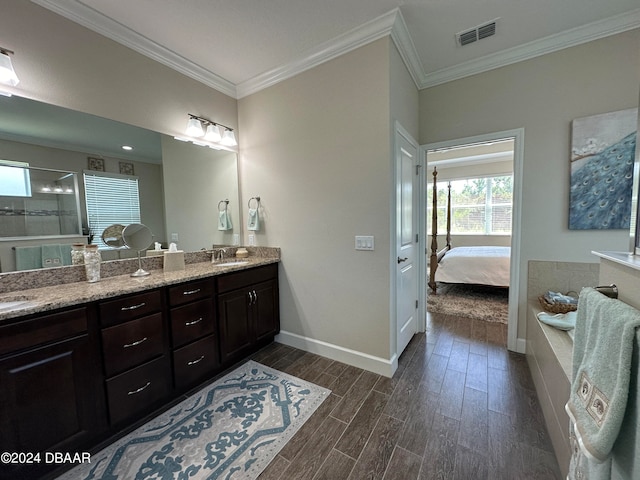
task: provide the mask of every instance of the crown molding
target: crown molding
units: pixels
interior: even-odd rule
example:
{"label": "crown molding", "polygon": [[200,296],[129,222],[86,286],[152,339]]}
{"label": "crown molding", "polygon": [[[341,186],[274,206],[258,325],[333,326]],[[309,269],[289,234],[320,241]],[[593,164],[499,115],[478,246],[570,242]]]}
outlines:
{"label": "crown molding", "polygon": [[510,49],[427,74],[424,69],[399,7],[307,52],[299,58],[236,85],[227,80],[137,33],[76,0],[31,0],[35,3],[94,31],[233,98],[238,99],[257,92],[381,38],[390,35],[418,89],[427,88],[501,67],[640,27],[640,9],[579,27]]}
{"label": "crown molding", "polygon": [[537,41],[530,42],[524,45],[506,50],[428,74],[423,73],[419,88],[423,89],[491,70],[585,43],[640,27],[640,8],[631,12],[615,16],[553,35],[549,36]]}
{"label": "crown molding", "polygon": [[379,17],[329,41],[324,43],[313,49],[308,51],[297,59],[274,69],[270,70],[244,82],[237,84],[237,99],[257,92],[342,55],[390,34],[396,22],[400,10],[396,8]]}
{"label": "crown molding", "polygon": [[408,30],[401,11],[397,8],[397,13],[391,33],[391,37],[399,52],[403,61],[409,72],[417,88],[420,89],[424,76],[424,69],[412,38]]}
{"label": "crown molding", "polygon": [[231,97],[236,98],[236,87],[233,83],[198,65],[170,50],[158,44],[76,0],[31,0],[35,3],[68,19],[121,44],[137,52]]}

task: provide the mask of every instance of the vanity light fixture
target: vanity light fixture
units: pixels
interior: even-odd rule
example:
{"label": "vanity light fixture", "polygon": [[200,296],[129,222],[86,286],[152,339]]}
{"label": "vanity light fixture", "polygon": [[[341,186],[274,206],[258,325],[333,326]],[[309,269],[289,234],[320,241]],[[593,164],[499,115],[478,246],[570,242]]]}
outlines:
{"label": "vanity light fixture", "polygon": [[15,54],[14,52],[5,48],[0,47],[0,83],[14,87],[20,82],[13,68],[11,60],[9,55]]}
{"label": "vanity light fixture", "polygon": [[232,128],[226,126],[216,122],[189,113],[189,118],[185,134],[191,137],[195,137],[197,138],[204,137],[204,140],[230,147],[238,145]]}
{"label": "vanity light fixture", "polygon": [[201,123],[199,119],[194,116],[190,116],[187,125],[185,132],[185,134],[194,137],[201,137],[205,134]]}

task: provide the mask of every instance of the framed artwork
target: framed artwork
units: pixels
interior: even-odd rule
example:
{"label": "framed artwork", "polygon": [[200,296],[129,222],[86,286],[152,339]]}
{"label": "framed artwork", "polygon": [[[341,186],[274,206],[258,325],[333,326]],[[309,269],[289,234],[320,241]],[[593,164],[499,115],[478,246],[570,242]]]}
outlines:
{"label": "framed artwork", "polygon": [[134,175],[134,167],[133,163],[121,162],[119,162],[119,166],[120,174],[130,175]]}
{"label": "framed artwork", "polygon": [[636,145],[638,108],[625,110],[575,119],[572,123],[570,182],[569,229],[575,230],[586,229],[629,229],[630,225],[634,159]]}
{"label": "framed artwork", "polygon": [[100,171],[104,172],[105,168],[104,159],[93,157],[88,157],[88,168],[89,170]]}

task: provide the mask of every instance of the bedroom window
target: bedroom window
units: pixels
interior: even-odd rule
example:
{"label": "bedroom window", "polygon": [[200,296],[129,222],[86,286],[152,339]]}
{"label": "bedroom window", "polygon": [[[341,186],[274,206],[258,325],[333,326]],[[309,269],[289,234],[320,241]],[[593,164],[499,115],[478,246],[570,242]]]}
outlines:
{"label": "bedroom window", "polygon": [[[490,235],[495,234],[511,234],[513,176],[507,176],[485,177],[455,180],[451,180],[451,234],[461,234]],[[437,182],[437,193],[438,233],[446,233],[446,210],[448,181]],[[427,215],[430,221],[432,213],[432,189],[428,189]],[[431,229],[429,220],[429,233]]]}

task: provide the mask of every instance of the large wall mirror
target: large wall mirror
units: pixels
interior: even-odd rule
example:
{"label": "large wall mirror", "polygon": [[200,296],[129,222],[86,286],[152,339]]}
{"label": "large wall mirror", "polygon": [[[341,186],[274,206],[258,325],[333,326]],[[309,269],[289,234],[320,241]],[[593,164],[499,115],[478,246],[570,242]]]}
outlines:
{"label": "large wall mirror", "polygon": [[[213,149],[179,141],[159,133],[17,96],[9,97],[0,96],[0,160],[27,163],[31,167],[77,172],[81,231],[79,235],[44,235],[40,232],[21,236],[2,235],[6,230],[0,215],[0,272],[15,271],[15,247],[24,246],[86,242],[89,235],[100,237],[102,232],[93,231],[91,219],[87,215],[85,196],[84,173],[138,179],[140,210],[140,222],[148,226],[153,233],[154,242],[161,242],[164,246],[175,240],[181,249],[192,251],[217,245],[230,245],[242,238],[238,186],[237,155],[233,152]],[[227,199],[233,225],[232,230],[220,231],[217,224],[217,205]],[[122,146],[131,146],[134,150],[124,150]]]}

